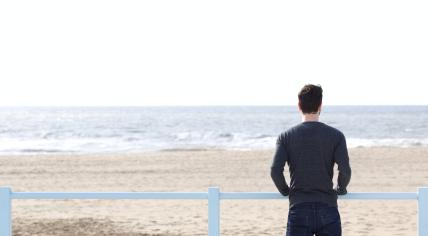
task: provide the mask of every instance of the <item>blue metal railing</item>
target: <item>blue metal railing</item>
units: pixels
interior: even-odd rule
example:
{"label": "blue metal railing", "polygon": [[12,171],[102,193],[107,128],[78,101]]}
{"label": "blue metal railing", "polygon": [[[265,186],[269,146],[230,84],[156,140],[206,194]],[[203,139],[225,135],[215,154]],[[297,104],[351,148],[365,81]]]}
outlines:
{"label": "blue metal railing", "polygon": [[[14,199],[150,199],[159,200],[166,199],[171,200],[175,199],[202,200],[208,200],[208,236],[220,236],[220,200],[256,200],[265,199],[288,200],[279,193],[265,192],[220,192],[218,187],[212,187],[208,188],[208,192],[12,192],[10,188],[6,187],[0,187],[0,236],[11,236],[11,200]],[[344,196],[340,196],[339,199],[346,200],[418,200],[418,236],[428,236],[428,187],[420,187],[417,192],[401,192],[379,193],[372,192],[370,193],[350,193]]]}

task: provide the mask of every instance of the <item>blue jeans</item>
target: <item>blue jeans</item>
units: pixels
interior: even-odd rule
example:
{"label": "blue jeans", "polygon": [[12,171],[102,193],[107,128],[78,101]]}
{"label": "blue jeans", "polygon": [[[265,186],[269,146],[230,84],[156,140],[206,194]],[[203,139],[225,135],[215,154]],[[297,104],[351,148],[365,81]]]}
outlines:
{"label": "blue jeans", "polygon": [[331,207],[324,203],[316,202],[304,203],[297,204],[290,208],[289,210],[286,234],[286,236],[313,236],[314,234],[317,236],[341,236],[341,224],[340,215],[337,207]]}

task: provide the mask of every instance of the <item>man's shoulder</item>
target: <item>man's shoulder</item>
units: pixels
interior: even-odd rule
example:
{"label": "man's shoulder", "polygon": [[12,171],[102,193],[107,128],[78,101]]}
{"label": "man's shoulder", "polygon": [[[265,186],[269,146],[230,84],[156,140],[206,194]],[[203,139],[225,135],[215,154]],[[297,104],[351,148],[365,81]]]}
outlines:
{"label": "man's shoulder", "polygon": [[346,143],[346,139],[345,136],[343,132],[337,128],[326,124],[323,124],[324,129],[323,127],[322,137],[329,141],[326,142],[329,142],[334,145],[336,145],[345,141]]}
{"label": "man's shoulder", "polygon": [[285,142],[286,139],[287,141],[287,137],[291,135],[296,130],[300,124],[296,124],[298,125],[295,125],[285,130],[278,135],[277,143],[278,142]]}
{"label": "man's shoulder", "polygon": [[279,134],[278,139],[279,141],[283,141],[287,140],[288,137],[293,136],[293,135],[298,133],[301,128],[303,127],[302,123],[300,123],[295,125],[291,127],[290,127],[284,131]]}
{"label": "man's shoulder", "polygon": [[339,129],[332,126],[328,125],[324,123],[321,123],[324,127],[326,129],[330,131],[330,132],[340,136],[344,136],[343,132],[339,130]]}
{"label": "man's shoulder", "polygon": [[293,126],[290,127],[281,133],[280,136],[284,136],[285,137],[292,133],[297,131],[298,130],[302,127],[302,123],[298,123],[300,124],[297,124]]}

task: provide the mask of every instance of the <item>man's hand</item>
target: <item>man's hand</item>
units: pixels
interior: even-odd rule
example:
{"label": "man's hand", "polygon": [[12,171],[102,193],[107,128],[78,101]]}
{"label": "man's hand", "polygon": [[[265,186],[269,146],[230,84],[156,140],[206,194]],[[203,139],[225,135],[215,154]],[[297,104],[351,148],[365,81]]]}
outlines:
{"label": "man's hand", "polygon": [[339,195],[343,195],[347,194],[347,190],[346,189],[342,189],[338,186],[334,189],[338,196]]}
{"label": "man's hand", "polygon": [[281,192],[280,193],[284,196],[288,196],[289,194],[289,188],[288,188],[284,190],[279,191]]}

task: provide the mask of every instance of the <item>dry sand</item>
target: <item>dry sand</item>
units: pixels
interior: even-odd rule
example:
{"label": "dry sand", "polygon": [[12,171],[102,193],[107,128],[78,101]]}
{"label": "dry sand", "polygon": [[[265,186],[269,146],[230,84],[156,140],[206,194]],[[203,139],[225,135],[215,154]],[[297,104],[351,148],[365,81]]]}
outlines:
{"label": "dry sand", "polygon": [[[13,191],[187,191],[207,191],[208,186],[219,186],[221,191],[245,191],[254,192],[265,191],[272,192],[276,191],[269,174],[273,151],[235,151],[211,150],[209,151],[170,151],[135,154],[8,156],[0,156],[0,186],[10,186]],[[207,202],[203,200],[19,200],[13,200],[13,227],[14,235],[136,235],[207,235]],[[350,150],[351,165],[354,171],[348,191],[355,192],[381,191],[385,192],[402,191],[416,192],[418,186],[428,186],[428,148],[356,148]],[[417,235],[417,201],[351,201],[339,200],[339,206],[341,213],[344,236],[369,235],[385,235],[398,236]],[[221,235],[283,235],[287,218],[288,200],[222,200],[221,205]]]}

